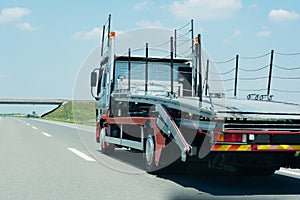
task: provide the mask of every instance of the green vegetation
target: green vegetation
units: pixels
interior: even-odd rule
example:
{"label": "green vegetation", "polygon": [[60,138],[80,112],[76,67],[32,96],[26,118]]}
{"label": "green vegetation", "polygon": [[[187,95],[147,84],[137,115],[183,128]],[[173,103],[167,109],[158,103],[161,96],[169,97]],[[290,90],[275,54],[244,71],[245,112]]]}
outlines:
{"label": "green vegetation", "polygon": [[12,113],[14,114],[0,114],[0,117],[18,117],[23,118],[27,116],[26,114],[16,113]]}
{"label": "green vegetation", "polygon": [[70,102],[66,103],[57,109],[50,113],[45,116],[41,117],[44,119],[58,121],[73,123],[89,125],[95,125],[95,110],[97,105],[96,102],[83,102],[77,101],[79,102]]}

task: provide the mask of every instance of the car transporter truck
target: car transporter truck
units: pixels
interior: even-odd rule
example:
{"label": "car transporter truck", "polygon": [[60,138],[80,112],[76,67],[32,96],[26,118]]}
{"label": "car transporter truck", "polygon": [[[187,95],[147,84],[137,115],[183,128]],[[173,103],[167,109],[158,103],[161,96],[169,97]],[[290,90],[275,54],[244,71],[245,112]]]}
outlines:
{"label": "car transporter truck", "polygon": [[96,140],[100,145],[100,150],[107,153],[117,148],[125,148],[142,152],[146,170],[152,172],[168,167],[172,162],[193,162],[205,164],[209,167],[227,170],[231,170],[246,174],[257,175],[270,175],[282,167],[289,168],[300,168],[300,105],[271,100],[271,95],[267,95],[267,100],[251,99],[249,94],[248,99],[228,98],[222,93],[211,93],[204,72],[200,35],[191,39],[191,56],[187,58],[177,57],[174,49],[176,38],[170,36],[168,57],[156,56],[150,56],[150,49],[147,42],[143,56],[132,55],[130,47],[127,54],[117,55],[115,51],[116,33],[110,30],[111,22],[110,15],[107,23],[103,28],[100,65],[91,74],[91,92],[97,102],[96,117],[97,121],[96,130]]}

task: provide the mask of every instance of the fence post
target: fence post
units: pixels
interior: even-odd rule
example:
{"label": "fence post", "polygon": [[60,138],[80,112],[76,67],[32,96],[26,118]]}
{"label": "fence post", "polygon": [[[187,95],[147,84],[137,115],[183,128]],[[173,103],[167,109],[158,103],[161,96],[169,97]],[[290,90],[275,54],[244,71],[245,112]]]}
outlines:
{"label": "fence post", "polygon": [[149,91],[148,90],[148,43],[146,43],[146,59],[145,57],[146,62],[146,66],[145,69],[146,67],[145,74],[145,92]]}
{"label": "fence post", "polygon": [[267,94],[269,97],[270,93],[271,83],[272,75],[273,61],[274,50],[271,50],[270,66],[269,73],[268,85]]}
{"label": "fence post", "polygon": [[131,78],[131,50],[129,47],[128,52],[128,91],[130,91],[130,87],[131,83],[130,84]]}
{"label": "fence post", "polygon": [[237,95],[237,91],[238,77],[238,67],[239,59],[239,55],[236,55],[236,63],[235,78],[234,93],[234,97],[238,96]]}
{"label": "fence post", "polygon": [[174,66],[173,59],[173,37],[170,37],[170,50],[171,64],[170,62],[171,66],[171,69],[170,74],[171,72],[170,76],[171,74],[171,94],[173,94],[173,81],[174,77],[173,70]]}
{"label": "fence post", "polygon": [[207,97],[208,93],[208,81],[209,77],[208,79],[209,73],[209,59],[207,59],[206,75],[206,85],[205,94]]}

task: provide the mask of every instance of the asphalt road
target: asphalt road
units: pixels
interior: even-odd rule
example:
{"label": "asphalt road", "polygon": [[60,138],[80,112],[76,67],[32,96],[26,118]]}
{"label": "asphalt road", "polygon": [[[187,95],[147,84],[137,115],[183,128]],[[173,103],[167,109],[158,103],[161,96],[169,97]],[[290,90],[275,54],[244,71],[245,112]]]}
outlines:
{"label": "asphalt road", "polygon": [[136,153],[119,149],[110,156],[100,153],[94,135],[94,128],[86,126],[76,126],[69,124],[29,119],[0,118],[0,200],[60,199],[84,200],[89,199],[167,199],[173,200],[182,199],[278,199],[292,200],[300,199],[300,170],[281,170],[270,177],[243,177],[232,174],[224,174],[223,172],[211,170],[194,173],[171,174],[158,176],[148,174],[142,169],[143,163],[141,155]]}

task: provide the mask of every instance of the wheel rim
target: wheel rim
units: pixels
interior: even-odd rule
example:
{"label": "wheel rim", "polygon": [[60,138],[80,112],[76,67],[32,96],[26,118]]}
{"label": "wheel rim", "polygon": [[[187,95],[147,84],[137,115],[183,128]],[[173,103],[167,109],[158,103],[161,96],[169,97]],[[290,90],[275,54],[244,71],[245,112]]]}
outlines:
{"label": "wheel rim", "polygon": [[105,133],[105,131],[106,133],[105,128],[102,128],[100,132],[100,150],[104,150],[105,149],[104,142]]}
{"label": "wheel rim", "polygon": [[152,137],[150,135],[147,139],[146,145],[146,149],[145,151],[146,155],[146,159],[147,163],[149,166],[152,165],[153,161],[154,163],[154,142]]}

